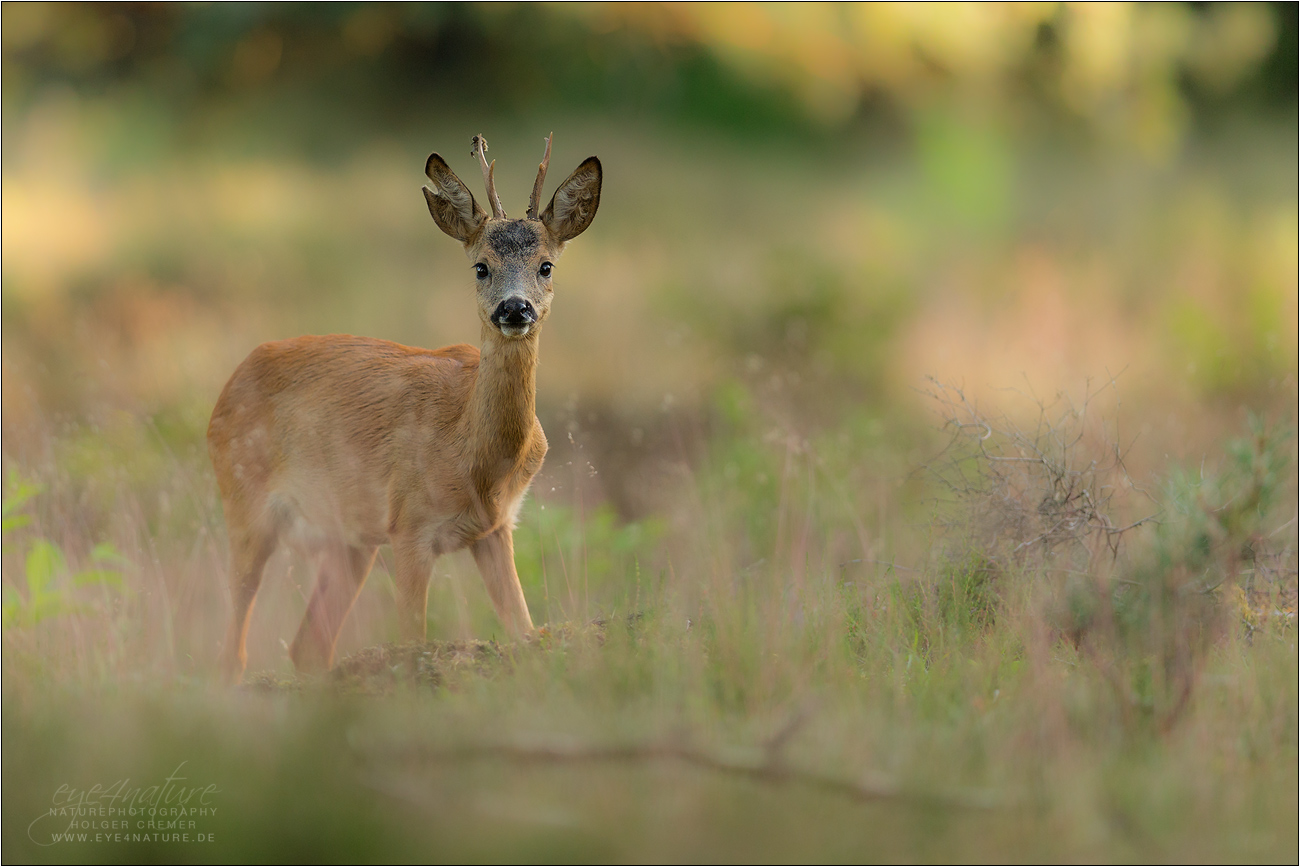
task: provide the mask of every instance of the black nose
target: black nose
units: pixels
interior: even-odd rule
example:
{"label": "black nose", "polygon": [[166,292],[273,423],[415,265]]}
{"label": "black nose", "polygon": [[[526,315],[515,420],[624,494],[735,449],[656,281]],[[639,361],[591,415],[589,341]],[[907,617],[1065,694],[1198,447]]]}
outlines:
{"label": "black nose", "polygon": [[517,326],[535,323],[537,319],[535,310],[528,300],[518,297],[511,297],[501,302],[490,318],[494,324]]}

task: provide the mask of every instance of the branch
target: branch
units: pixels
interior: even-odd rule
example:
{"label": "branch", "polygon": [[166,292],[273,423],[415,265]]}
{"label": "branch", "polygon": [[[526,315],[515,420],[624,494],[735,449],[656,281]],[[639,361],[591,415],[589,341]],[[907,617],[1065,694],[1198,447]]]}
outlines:
{"label": "branch", "polygon": [[[411,747],[373,756],[395,760],[400,767],[408,769],[416,763],[447,763],[477,761],[509,761],[522,764],[648,763],[674,761],[710,771],[744,778],[770,785],[797,785],[839,795],[860,802],[888,800],[925,806],[982,810],[999,809],[1010,804],[996,793],[976,791],[959,793],[931,794],[901,791],[897,786],[865,778],[855,780],[791,768],[779,760],[779,750],[769,749],[759,753],[733,751],[730,755],[713,754],[674,743],[655,743],[602,746],[557,743],[547,744],[502,743],[498,744],[469,744],[453,747]],[[394,786],[384,786],[380,790],[395,795]]]}

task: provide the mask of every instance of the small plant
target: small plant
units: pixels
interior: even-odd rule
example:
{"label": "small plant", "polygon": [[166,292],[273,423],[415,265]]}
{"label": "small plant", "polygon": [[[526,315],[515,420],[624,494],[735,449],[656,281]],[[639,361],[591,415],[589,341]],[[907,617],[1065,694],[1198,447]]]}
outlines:
{"label": "small plant", "polygon": [[1296,569],[1293,521],[1283,521],[1272,507],[1282,502],[1286,484],[1294,478],[1294,438],[1289,430],[1268,428],[1261,420],[1252,416],[1248,435],[1230,442],[1217,473],[1174,471],[1166,485],[1163,518],[1143,552],[1092,585],[1093,599],[1085,604],[1089,614],[1082,619],[1083,647],[1096,659],[1120,698],[1125,718],[1152,721],[1161,731],[1170,728],[1182,714],[1200,676],[1209,647],[1228,631],[1235,610],[1250,636],[1263,620],[1250,602],[1252,597],[1273,600],[1294,595]]}
{"label": "small plant", "polygon": [[[110,567],[127,563],[110,543],[101,543],[94,546],[89,559],[96,567],[75,571],[70,570],[63,550],[51,540],[39,536],[27,541],[24,560],[25,594],[12,586],[4,586],[0,612],[4,629],[31,627],[51,618],[85,611],[87,607],[77,602],[76,589],[89,586],[109,586],[119,591],[122,587],[121,572]],[[31,517],[18,511],[43,490],[42,486],[23,480],[11,472],[3,502],[3,527],[6,551],[14,550],[9,534],[30,524]]]}
{"label": "small plant", "polygon": [[31,519],[29,515],[19,513],[19,509],[43,490],[42,486],[22,480],[15,472],[11,472],[0,509],[0,530],[6,537],[5,551],[9,550],[7,543],[7,536],[11,531],[30,525]]}
{"label": "small plant", "polygon": [[1226,458],[1216,473],[1206,477],[1203,469],[1194,474],[1181,469],[1170,476],[1166,494],[1168,516],[1157,533],[1157,557],[1160,568],[1183,568],[1198,575],[1199,587],[1206,592],[1237,582],[1247,594],[1270,591],[1290,577],[1294,584],[1294,539],[1296,532],[1293,519],[1275,527],[1283,518],[1273,513],[1284,498],[1288,481],[1294,481],[1294,436],[1288,429],[1270,429],[1261,418],[1251,416],[1248,435],[1232,440],[1226,448]]}

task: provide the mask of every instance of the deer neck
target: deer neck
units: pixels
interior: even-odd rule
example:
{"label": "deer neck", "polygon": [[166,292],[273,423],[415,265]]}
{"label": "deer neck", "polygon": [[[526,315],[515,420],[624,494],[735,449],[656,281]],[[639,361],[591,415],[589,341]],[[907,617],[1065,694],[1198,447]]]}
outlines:
{"label": "deer neck", "polygon": [[538,328],[523,338],[505,338],[494,328],[484,326],[479,365],[468,415],[471,437],[479,464],[486,466],[512,466],[530,443],[536,421],[535,410],[536,373],[538,355]]}

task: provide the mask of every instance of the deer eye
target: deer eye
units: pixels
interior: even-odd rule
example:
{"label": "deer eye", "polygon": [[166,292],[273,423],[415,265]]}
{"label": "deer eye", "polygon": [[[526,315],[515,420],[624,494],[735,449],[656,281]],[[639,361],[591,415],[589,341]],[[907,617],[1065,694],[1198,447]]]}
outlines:
{"label": "deer eye", "polygon": [[474,265],[477,279],[482,280],[487,279],[489,275],[489,271],[486,265],[479,263]]}
{"label": "deer eye", "polygon": [[552,263],[548,262],[544,262],[540,267],[539,272],[543,278],[549,278],[551,275],[553,267]]}

